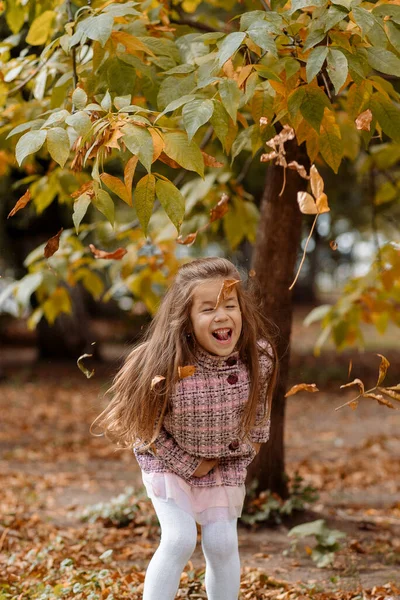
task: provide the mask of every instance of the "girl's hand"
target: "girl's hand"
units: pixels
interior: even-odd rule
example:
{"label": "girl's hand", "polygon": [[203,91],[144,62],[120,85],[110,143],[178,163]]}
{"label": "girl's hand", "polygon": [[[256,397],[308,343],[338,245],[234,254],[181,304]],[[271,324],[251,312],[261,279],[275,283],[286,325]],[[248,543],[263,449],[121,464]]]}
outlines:
{"label": "girl's hand", "polygon": [[204,459],[193,474],[193,476],[198,477],[202,477],[208,474],[212,469],[218,463],[218,459],[216,459],[208,460]]}

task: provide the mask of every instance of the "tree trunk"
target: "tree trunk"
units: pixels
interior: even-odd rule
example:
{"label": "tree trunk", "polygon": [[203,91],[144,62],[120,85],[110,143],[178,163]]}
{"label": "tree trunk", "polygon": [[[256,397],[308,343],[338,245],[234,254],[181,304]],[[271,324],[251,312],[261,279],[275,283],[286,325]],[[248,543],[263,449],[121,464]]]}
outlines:
{"label": "tree trunk", "polygon": [[[256,492],[268,489],[284,498],[288,495],[284,456],[284,431],[285,397],[289,364],[290,340],[292,321],[292,292],[289,288],[294,278],[294,273],[301,235],[302,216],[297,203],[297,192],[306,189],[307,181],[299,176],[296,171],[286,169],[286,184],[283,194],[279,197],[282,188],[284,171],[282,167],[273,165],[267,168],[266,181],[261,206],[261,213],[252,266],[256,273],[256,277],[260,286],[263,313],[276,324],[280,333],[276,341],[280,371],[271,411],[271,436],[268,444],[263,444],[259,453],[249,468],[247,483],[257,481]],[[286,143],[286,156],[287,162],[295,160],[309,169],[309,162],[305,151],[293,141]]]}

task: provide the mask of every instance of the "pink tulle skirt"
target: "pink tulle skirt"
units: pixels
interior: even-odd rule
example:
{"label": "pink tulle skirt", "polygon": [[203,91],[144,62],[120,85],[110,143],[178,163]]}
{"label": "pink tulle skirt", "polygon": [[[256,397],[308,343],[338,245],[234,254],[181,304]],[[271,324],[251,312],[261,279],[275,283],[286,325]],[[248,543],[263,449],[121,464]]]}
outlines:
{"label": "pink tulle skirt", "polygon": [[183,479],[174,473],[159,473],[155,472],[149,473],[142,470],[142,478],[147,494],[150,499],[154,497],[166,501],[172,501],[183,510],[191,515],[199,524],[204,525],[211,522],[232,520],[241,516],[245,494],[245,485],[237,486],[227,486],[222,484],[209,487],[192,486]]}

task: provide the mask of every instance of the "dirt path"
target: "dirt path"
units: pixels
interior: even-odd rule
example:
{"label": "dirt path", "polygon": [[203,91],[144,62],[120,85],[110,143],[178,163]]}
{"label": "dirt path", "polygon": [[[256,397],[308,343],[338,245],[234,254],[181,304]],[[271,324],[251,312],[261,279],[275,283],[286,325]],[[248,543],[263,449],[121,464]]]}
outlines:
{"label": "dirt path", "polygon": [[[391,411],[372,402],[365,402],[355,411],[333,409],[350,398],[350,394],[327,391],[314,395],[300,394],[289,399],[287,411],[286,444],[288,474],[292,476],[296,471],[319,490],[320,499],[306,515],[301,515],[293,523],[324,518],[330,526],[348,533],[343,549],[337,556],[333,569],[317,569],[301,545],[295,555],[284,556],[282,552],[289,548],[288,527],[282,525],[253,531],[240,525],[239,536],[242,567],[259,567],[276,578],[305,585],[319,590],[368,588],[391,581],[400,584],[400,412]],[[75,367],[42,365],[33,369],[12,369],[0,389],[0,434],[2,489],[1,510],[21,514],[28,511],[49,527],[69,531],[73,537],[82,525],[76,514],[86,506],[107,501],[130,486],[140,488],[140,472],[130,452],[114,452],[106,440],[88,435],[88,426],[101,407],[101,400],[111,373],[103,367],[92,380],[86,380]],[[121,552],[125,550],[127,563],[139,569],[145,567],[157,543],[157,535],[141,532],[137,538],[129,528],[118,533]],[[293,375],[300,382],[301,357],[294,358]],[[199,545],[193,557],[194,566],[202,566],[204,562]]]}

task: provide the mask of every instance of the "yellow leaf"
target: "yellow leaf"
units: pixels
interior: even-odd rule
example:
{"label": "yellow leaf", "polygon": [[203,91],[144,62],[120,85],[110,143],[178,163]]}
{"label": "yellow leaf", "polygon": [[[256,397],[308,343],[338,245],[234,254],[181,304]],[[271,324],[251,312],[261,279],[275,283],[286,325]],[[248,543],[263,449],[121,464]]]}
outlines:
{"label": "yellow leaf", "polygon": [[316,204],[318,212],[319,213],[325,213],[330,211],[330,209],[328,205],[328,199],[326,194],[322,193],[316,200]]}
{"label": "yellow leaf", "polygon": [[137,38],[126,32],[120,31],[113,31],[111,35],[112,39],[117,42],[122,44],[125,48],[126,52],[129,54],[137,55],[138,52],[144,52],[152,56],[155,56],[153,52],[142,42]]}
{"label": "yellow leaf", "polygon": [[364,390],[365,390],[363,382],[360,379],[356,378],[351,382],[340,386],[340,389],[350,387],[356,385],[358,385],[360,389],[360,394],[364,395]]}
{"label": "yellow leaf", "polygon": [[151,382],[151,390],[154,390],[158,383],[166,379],[164,378],[166,377],[157,375],[158,376],[153,377],[152,381]]}
{"label": "yellow leaf", "polygon": [[71,301],[69,295],[67,291],[64,287],[57,287],[53,294],[42,304],[43,313],[50,325],[53,325],[55,320],[59,314],[64,313],[72,314],[72,306]]}
{"label": "yellow leaf", "polygon": [[301,391],[305,391],[315,393],[313,392],[318,392],[319,390],[316,385],[317,384],[309,384],[304,383],[300,384],[297,384],[291,387],[289,391],[285,394],[285,398],[296,394]]}
{"label": "yellow leaf", "polygon": [[33,21],[30,27],[26,40],[27,43],[34,46],[44,45],[46,42],[51,32],[53,20],[55,16],[55,12],[50,10],[45,11]]}
{"label": "yellow leaf", "polygon": [[149,131],[153,141],[153,152],[152,163],[154,163],[159,157],[164,149],[165,145],[164,139],[161,132],[157,129],[153,128],[149,128],[148,131]]}
{"label": "yellow leaf", "polygon": [[126,164],[124,171],[124,181],[126,188],[129,193],[129,205],[132,206],[132,195],[131,193],[132,189],[132,185],[133,179],[138,161],[138,156],[132,156]]}
{"label": "yellow leaf", "polygon": [[297,193],[297,201],[299,205],[300,211],[304,214],[317,214],[318,212],[314,199],[309,193],[303,191]]}
{"label": "yellow leaf", "polygon": [[313,164],[310,169],[310,181],[312,193],[315,198],[319,198],[324,191],[324,182],[315,165]]}
{"label": "yellow leaf", "polygon": [[130,206],[132,206],[132,202],[131,193],[130,194],[122,181],[116,177],[106,173],[102,173],[100,176],[101,181],[106,184],[109,189]]}
{"label": "yellow leaf", "polygon": [[222,284],[217,299],[216,304],[214,308],[217,308],[220,304],[220,303],[226,299],[233,288],[236,284],[240,283],[240,280],[232,279],[225,279]]}
{"label": "yellow leaf", "polygon": [[179,379],[182,379],[188,377],[193,376],[196,370],[196,367],[191,365],[187,365],[189,366],[178,367],[178,375]]}

